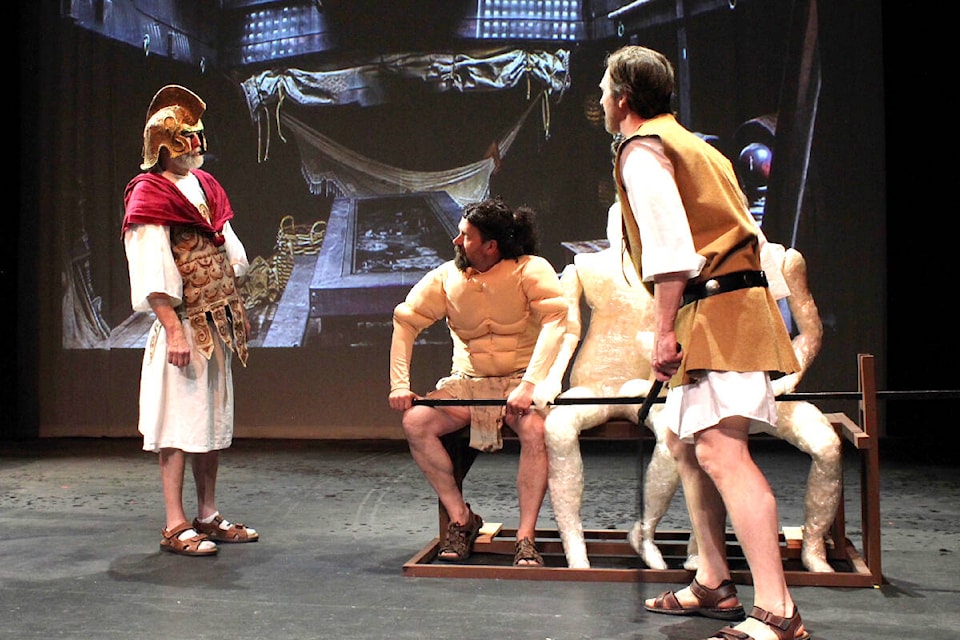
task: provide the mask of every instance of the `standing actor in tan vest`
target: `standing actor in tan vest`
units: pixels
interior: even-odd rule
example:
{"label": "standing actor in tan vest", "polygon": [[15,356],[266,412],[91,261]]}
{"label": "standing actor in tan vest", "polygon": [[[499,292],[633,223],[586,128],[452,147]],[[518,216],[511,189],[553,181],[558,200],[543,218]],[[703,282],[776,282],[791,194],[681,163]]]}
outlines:
{"label": "standing actor in tan vest", "polygon": [[744,616],[726,560],[725,524],[728,515],[750,567],[755,589],[754,607],[746,619],[711,636],[723,640],[799,640],[809,638],[787,587],[780,555],[776,501],[768,482],[750,455],[747,435],[777,422],[771,377],[800,369],[760,264],[760,244],[763,239],[751,217],[730,162],[715,149],[679,124],[670,111],[675,79],[671,63],[660,53],[638,46],[627,46],[610,55],[600,87],[607,131],[624,135],[615,168],[627,250],[644,284],[653,289],[655,320],[652,365],[657,379],[671,384],[663,413],[673,412],[668,444],[677,463],[700,553],[699,566],[691,586],[645,601],[647,610],[674,615],[700,615],[735,621]]}

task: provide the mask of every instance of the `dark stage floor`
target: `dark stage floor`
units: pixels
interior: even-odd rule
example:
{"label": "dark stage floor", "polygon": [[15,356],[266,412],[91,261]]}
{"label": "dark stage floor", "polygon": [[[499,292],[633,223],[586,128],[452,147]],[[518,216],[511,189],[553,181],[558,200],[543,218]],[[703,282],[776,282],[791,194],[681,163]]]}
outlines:
{"label": "dark stage floor", "polygon": [[[655,583],[505,580],[404,576],[401,567],[437,534],[437,504],[402,442],[238,441],[222,458],[218,501],[225,516],[257,527],[263,539],[252,545],[224,545],[216,558],[183,558],[158,550],[162,511],[156,456],[139,451],[139,440],[55,439],[24,443],[0,442],[0,638],[153,639],[448,639],[571,640],[575,639],[692,640],[707,637],[723,623],[699,618],[676,618],[645,613],[640,601],[674,585]],[[886,582],[881,588],[793,587],[794,597],[815,640],[957,639],[960,635],[960,466],[931,463],[894,446],[881,448],[882,561]],[[586,478],[584,525],[592,529],[627,529],[633,521],[637,490],[635,445],[617,447],[584,444]],[[515,528],[514,451],[480,455],[464,484],[468,500],[484,518]],[[810,458],[776,440],[759,444],[754,452],[778,493],[782,525],[802,525],[802,493]],[[859,548],[861,531],[857,463],[852,457],[845,468],[847,535]],[[688,529],[681,497],[678,493],[661,529]],[[541,514],[542,529],[555,529],[549,499]],[[740,586],[741,600],[751,603],[752,587]],[[192,480],[187,482],[188,508],[194,509]]]}

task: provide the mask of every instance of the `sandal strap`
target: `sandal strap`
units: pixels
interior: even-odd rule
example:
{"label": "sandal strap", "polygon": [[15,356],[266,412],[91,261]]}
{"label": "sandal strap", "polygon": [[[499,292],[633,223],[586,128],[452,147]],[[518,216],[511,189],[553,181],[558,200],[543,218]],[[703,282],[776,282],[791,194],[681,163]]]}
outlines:
{"label": "sandal strap", "polygon": [[735,584],[729,579],[723,581],[715,588],[709,588],[699,583],[695,577],[689,587],[691,592],[697,599],[701,607],[706,608],[717,608],[722,601],[737,597],[737,589]]}
{"label": "sandal strap", "polygon": [[229,522],[228,520],[229,526],[223,529],[222,525],[225,519],[221,515],[217,514],[212,521],[207,525],[216,525],[216,527],[222,531],[229,531],[234,529],[241,530],[247,529],[245,523],[235,522]]}
{"label": "sandal strap", "polygon": [[[804,633],[798,636],[798,632],[803,627],[798,610],[794,604],[794,614],[789,618],[776,615],[756,606],[753,607],[749,616],[768,626],[775,635],[778,640],[795,640],[799,638],[809,638],[809,634]],[[724,627],[715,633],[709,640],[754,640],[753,636],[732,627]]]}
{"label": "sandal strap", "polygon": [[[195,527],[185,521],[171,529],[164,528],[161,533],[163,538],[161,542],[161,548],[182,555],[211,555],[216,553],[217,549],[215,545],[209,548],[201,549],[201,545],[205,542],[211,541],[205,533],[197,531]],[[193,529],[194,535],[188,538],[182,539],[180,537],[183,533]]]}
{"label": "sandal strap", "polygon": [[797,631],[802,624],[798,610],[794,604],[794,615],[788,618],[776,615],[757,606],[753,607],[749,616],[756,619],[770,627],[779,640],[794,640]]}
{"label": "sandal strap", "polygon": [[543,559],[536,547],[535,542],[531,539],[525,537],[516,542],[516,551],[514,559],[514,565],[518,565],[523,561],[532,561],[537,565],[543,566]]}
{"label": "sandal strap", "polygon": [[245,524],[237,522],[232,523],[227,520],[218,514],[208,523],[203,522],[198,518],[193,521],[193,528],[199,532],[208,536],[212,541],[227,542],[250,542],[255,541],[259,538],[259,534],[248,529]]}
{"label": "sandal strap", "polygon": [[656,596],[653,606],[657,609],[662,609],[668,611],[681,611],[685,609],[679,601],[674,590],[668,590]]}
{"label": "sandal strap", "polygon": [[465,559],[469,556],[472,545],[483,525],[482,518],[470,510],[466,524],[450,523],[439,551],[440,555],[454,553],[459,559]]}
{"label": "sandal strap", "polygon": [[162,534],[164,538],[171,539],[178,538],[180,534],[194,527],[191,524],[185,521],[180,524],[176,526],[172,529],[168,529],[164,528]]}
{"label": "sandal strap", "polygon": [[752,636],[736,629],[728,626],[719,630],[707,640],[754,640]]}

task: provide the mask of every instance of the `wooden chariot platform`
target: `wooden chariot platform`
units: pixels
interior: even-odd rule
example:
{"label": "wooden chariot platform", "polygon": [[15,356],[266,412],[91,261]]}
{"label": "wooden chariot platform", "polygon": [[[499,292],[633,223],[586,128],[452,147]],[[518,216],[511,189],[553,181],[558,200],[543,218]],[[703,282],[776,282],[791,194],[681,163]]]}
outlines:
{"label": "wooden chariot platform", "polygon": [[[555,530],[537,530],[537,545],[545,561],[545,567],[513,567],[512,562],[517,531],[492,523],[485,524],[468,561],[459,565],[436,560],[441,537],[450,520],[441,504],[439,508],[439,533],[402,566],[403,576],[415,577],[614,582],[686,583],[692,580],[694,572],[679,568],[660,570],[647,568],[627,540],[627,532],[620,530],[585,530],[584,535],[591,568],[567,568],[559,532]],[[854,447],[859,462],[862,548],[858,550],[846,534],[846,518],[843,495],[827,543],[828,559],[835,573],[808,572],[801,563],[801,531],[799,527],[785,527],[780,536],[780,546],[787,583],[792,586],[878,587],[882,584],[879,497],[878,433],[874,360],[872,355],[860,354],[858,358],[859,380],[857,422],[842,413],[825,414],[840,436],[844,447]],[[657,531],[655,541],[669,567],[683,567],[690,531]],[[752,584],[752,578],[740,547],[732,533],[728,533],[727,554],[733,580],[740,584]],[[649,432],[629,422],[614,422],[591,429],[592,437],[615,439],[636,439]],[[458,479],[461,483],[477,453],[464,445],[461,435],[458,440],[445,443],[452,454]]]}

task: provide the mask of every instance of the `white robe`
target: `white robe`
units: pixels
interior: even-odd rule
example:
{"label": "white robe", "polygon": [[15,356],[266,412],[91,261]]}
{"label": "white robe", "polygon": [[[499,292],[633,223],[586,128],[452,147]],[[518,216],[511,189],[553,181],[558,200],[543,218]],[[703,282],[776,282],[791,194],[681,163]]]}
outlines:
{"label": "white robe", "polygon": [[[227,349],[214,328],[215,351],[208,361],[195,348],[192,330],[187,322],[183,322],[185,335],[191,346],[190,364],[182,369],[170,364],[166,360],[166,333],[159,321],[155,321],[150,330],[142,364],[139,405],[139,430],[143,437],[143,450],[156,452],[163,448],[173,448],[194,453],[223,449],[231,445],[233,436],[234,404],[231,363],[233,352]],[[157,225],[134,225],[123,235],[130,273],[132,307],[136,311],[151,311],[148,295],[159,292],[169,295],[174,306],[181,303],[183,283],[172,254],[168,227]],[[234,267],[235,275],[241,276],[249,266],[244,248],[228,221],[223,228],[228,259]]]}

